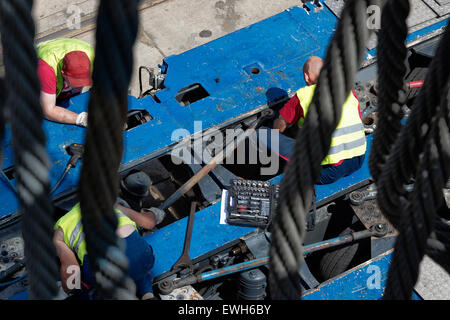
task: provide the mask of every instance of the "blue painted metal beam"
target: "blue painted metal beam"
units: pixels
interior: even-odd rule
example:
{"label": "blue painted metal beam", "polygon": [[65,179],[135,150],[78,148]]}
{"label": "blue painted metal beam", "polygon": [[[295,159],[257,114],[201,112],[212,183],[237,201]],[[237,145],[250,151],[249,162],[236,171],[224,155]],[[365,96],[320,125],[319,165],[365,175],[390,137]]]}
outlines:
{"label": "blue painted metal beam", "polygon": [[[306,291],[302,296],[302,300],[378,300],[382,298],[388,275],[389,268],[392,257],[393,249],[347,271],[342,274],[331,279],[323,283],[316,288]],[[413,300],[419,300],[421,299],[414,290],[412,297]]]}
{"label": "blue painted metal beam", "polygon": [[[219,202],[195,213],[194,223],[190,249],[190,255],[191,259],[197,258],[247,235],[252,232],[256,232],[258,228],[220,224],[220,218],[221,202]],[[153,248],[156,258],[155,264],[151,272],[153,276],[157,276],[169,271],[178,258],[182,255],[185,234],[187,226],[188,216],[175,222],[146,236],[145,239]],[[325,200],[332,195],[353,187],[363,181],[370,179],[370,172],[368,166],[368,157],[366,157],[361,169],[350,175],[341,179],[331,185],[316,186],[316,193],[317,201]],[[372,134],[367,137],[368,152],[369,154],[372,140]],[[282,175],[270,180],[273,184],[281,181]]]}

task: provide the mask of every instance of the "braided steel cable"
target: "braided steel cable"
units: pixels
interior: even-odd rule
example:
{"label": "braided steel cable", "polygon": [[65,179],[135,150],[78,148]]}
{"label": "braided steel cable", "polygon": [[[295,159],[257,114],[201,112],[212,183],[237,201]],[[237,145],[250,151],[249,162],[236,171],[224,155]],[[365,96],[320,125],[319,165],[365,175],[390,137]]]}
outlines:
{"label": "braided steel cable", "polygon": [[107,299],[136,299],[136,286],[128,275],[128,261],[124,253],[124,241],[116,236],[117,220],[113,208],[119,187],[118,169],[122,159],[123,147],[122,129],[125,122],[128,105],[128,88],[131,77],[133,64],[133,46],[137,35],[138,23],[137,0],[102,0],[99,7],[96,37],[96,57],[94,62],[93,85],[88,109],[89,113],[83,168],[81,172],[79,194],[83,226],[86,238],[87,250],[91,259],[100,295]]}
{"label": "braided steel cable", "polygon": [[369,161],[369,167],[372,176],[376,182],[385,165],[385,161],[390,152],[390,148],[394,143],[402,127],[401,122],[404,115],[402,107],[406,102],[407,95],[404,80],[406,73],[406,67],[405,62],[407,55],[407,50],[405,42],[408,34],[408,27],[406,21],[410,11],[410,7],[409,0],[389,0],[384,7],[381,18],[381,28],[378,34],[377,58],[379,67],[378,70],[378,81],[379,85],[378,102],[378,113],[379,119],[377,128],[375,131]]}
{"label": "braided steel cable", "polygon": [[437,211],[443,202],[443,189],[450,175],[450,76],[447,85],[443,91],[440,107],[437,114],[432,118],[431,131],[423,150],[419,157],[419,165],[416,171],[416,179],[413,192],[410,194],[404,216],[401,222],[390,267],[383,299],[410,299],[419,274],[419,267],[427,248],[428,240],[433,230]]}
{"label": "braided steel cable", "polygon": [[298,271],[303,259],[302,246],[305,230],[306,218],[313,201],[313,191],[314,185],[320,175],[322,161],[328,153],[330,147],[332,134],[340,119],[343,105],[354,85],[355,76],[359,68],[366,50],[366,44],[372,32],[367,28],[367,9],[369,5],[376,5],[381,7],[384,1],[371,1],[351,0],[346,2],[334,36],[327,51],[323,69],[320,74],[314,97],[302,128],[298,133],[292,158],[287,167],[282,181],[279,204],[273,222],[272,240],[270,250],[270,273],[269,280],[272,299],[299,299],[301,294],[300,279]]}
{"label": "braided steel cable", "polygon": [[[450,73],[450,41],[450,19],[431,63],[422,88],[415,100],[410,114],[406,123],[397,138],[386,161],[386,163],[378,179],[377,185],[378,193],[377,197],[378,203],[382,211],[393,225],[398,229],[400,228],[403,212],[407,202],[408,193],[404,186],[409,183],[416,170],[423,147],[431,129],[431,119],[436,113],[440,103],[440,92],[444,91],[448,76]],[[382,64],[379,68],[383,68]]]}
{"label": "braided steel cable", "polygon": [[450,274],[450,223],[444,219],[438,217],[435,222],[434,229],[427,241],[427,247],[426,254],[438,264],[445,270]]}
{"label": "braided steel cable", "polygon": [[50,186],[48,174],[50,165],[49,157],[46,151],[46,137],[42,127],[43,112],[40,103],[40,84],[37,73],[38,60],[34,45],[35,28],[32,16],[33,0],[4,0],[0,2],[2,43],[5,67],[5,81],[9,96],[8,104],[11,114],[11,124],[12,140],[15,162],[18,197],[22,219],[22,231],[27,259],[26,265],[29,279],[29,299],[53,299],[57,293],[58,268],[56,260],[56,251],[52,242],[53,230],[53,207],[49,194]]}
{"label": "braided steel cable", "polygon": [[[0,77],[0,140],[3,141],[5,128],[6,118],[6,101],[7,97],[5,84],[4,79],[3,77]],[[3,153],[0,145],[0,165],[1,165],[3,158]],[[0,33],[2,29],[1,25],[2,21],[1,4],[0,7]],[[0,63],[2,63],[1,59]]]}

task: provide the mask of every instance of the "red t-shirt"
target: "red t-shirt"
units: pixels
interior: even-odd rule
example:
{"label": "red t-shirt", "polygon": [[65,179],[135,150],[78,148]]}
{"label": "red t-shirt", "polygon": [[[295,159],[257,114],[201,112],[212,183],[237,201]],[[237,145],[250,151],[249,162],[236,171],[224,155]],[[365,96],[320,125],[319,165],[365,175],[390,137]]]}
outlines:
{"label": "red t-shirt", "polygon": [[[38,76],[40,80],[41,87],[41,91],[42,91],[48,94],[57,94],[57,78],[54,69],[43,60],[39,58],[38,63]],[[72,88],[68,85],[66,81],[64,81],[64,86],[58,98],[62,98],[63,97],[68,98],[71,94]]]}
{"label": "red t-shirt", "polygon": [[[304,117],[304,112],[297,95],[295,94],[283,107],[280,111],[280,114],[287,123],[292,124],[297,124],[301,117]],[[360,110],[360,106],[358,102],[358,112],[361,119],[362,119]],[[343,160],[341,160],[341,161],[337,163],[331,165],[336,166],[342,164]],[[352,92],[356,99],[358,99],[353,89]]]}

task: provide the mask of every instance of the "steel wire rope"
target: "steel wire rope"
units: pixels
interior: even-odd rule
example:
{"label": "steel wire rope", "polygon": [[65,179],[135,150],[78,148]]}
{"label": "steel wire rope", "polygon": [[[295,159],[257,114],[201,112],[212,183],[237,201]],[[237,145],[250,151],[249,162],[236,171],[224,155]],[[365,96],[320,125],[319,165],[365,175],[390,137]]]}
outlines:
{"label": "steel wire rope", "polygon": [[[419,164],[416,170],[414,189],[409,195],[399,229],[399,234],[396,241],[392,260],[390,264],[389,272],[383,299],[410,299],[419,275],[419,267],[427,248],[429,237],[433,231],[436,219],[436,212],[443,203],[443,189],[450,175],[450,76],[441,95],[441,102],[437,114],[432,117],[430,133],[422,150],[419,157]],[[448,241],[447,245],[446,254],[448,257]]]}
{"label": "steel wire rope", "polygon": [[79,184],[79,195],[82,214],[82,222],[85,234],[87,250],[92,262],[99,293],[104,299],[136,299],[136,288],[134,282],[128,275],[128,260],[124,253],[124,240],[117,237],[116,230],[118,223],[113,207],[118,191],[118,169],[122,158],[123,148],[123,136],[122,130],[125,120],[128,107],[128,88],[131,77],[133,65],[133,46],[136,39],[138,26],[137,0],[102,0],[99,6],[96,36],[96,55],[94,63],[93,82],[88,110],[89,114],[84,157],[84,162]]}
{"label": "steel wire rope", "polygon": [[49,193],[50,188],[49,173],[50,162],[46,149],[46,137],[42,127],[43,112],[40,103],[40,84],[37,73],[38,60],[34,45],[35,27],[32,15],[33,0],[2,0],[0,4],[2,45],[5,68],[5,84],[8,94],[7,104],[11,117],[12,142],[15,162],[19,207],[22,217],[22,231],[29,283],[29,299],[53,299],[57,293],[58,267],[55,259],[56,251],[52,241],[53,233],[53,207]]}
{"label": "steel wire rope", "polygon": [[327,154],[330,147],[331,137],[340,119],[343,104],[354,86],[355,75],[359,68],[364,56],[367,41],[372,33],[367,24],[367,9],[369,5],[375,5],[381,8],[385,1],[371,1],[351,0],[346,2],[337,26],[336,31],[330,44],[324,62],[324,66],[320,74],[315,93],[303,126],[297,136],[292,158],[287,167],[281,185],[279,204],[273,222],[272,242],[270,248],[270,271],[269,280],[272,299],[298,299],[301,295],[299,268],[303,260],[303,254],[301,246],[303,242],[307,214],[312,205],[314,184],[319,177],[321,169],[321,163]]}

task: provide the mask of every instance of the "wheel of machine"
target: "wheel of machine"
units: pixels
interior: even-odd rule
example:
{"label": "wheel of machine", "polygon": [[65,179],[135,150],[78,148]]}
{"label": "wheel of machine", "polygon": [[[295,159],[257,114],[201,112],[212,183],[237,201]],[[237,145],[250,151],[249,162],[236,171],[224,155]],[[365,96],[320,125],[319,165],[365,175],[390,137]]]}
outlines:
{"label": "wheel of machine", "polygon": [[[360,242],[356,242],[351,244],[331,249],[326,252],[321,259],[319,264],[320,270],[320,275],[323,279],[325,281],[338,275],[345,271],[349,268],[357,253],[361,243]],[[340,235],[340,236],[348,234],[355,231],[353,227],[347,227]]]}

